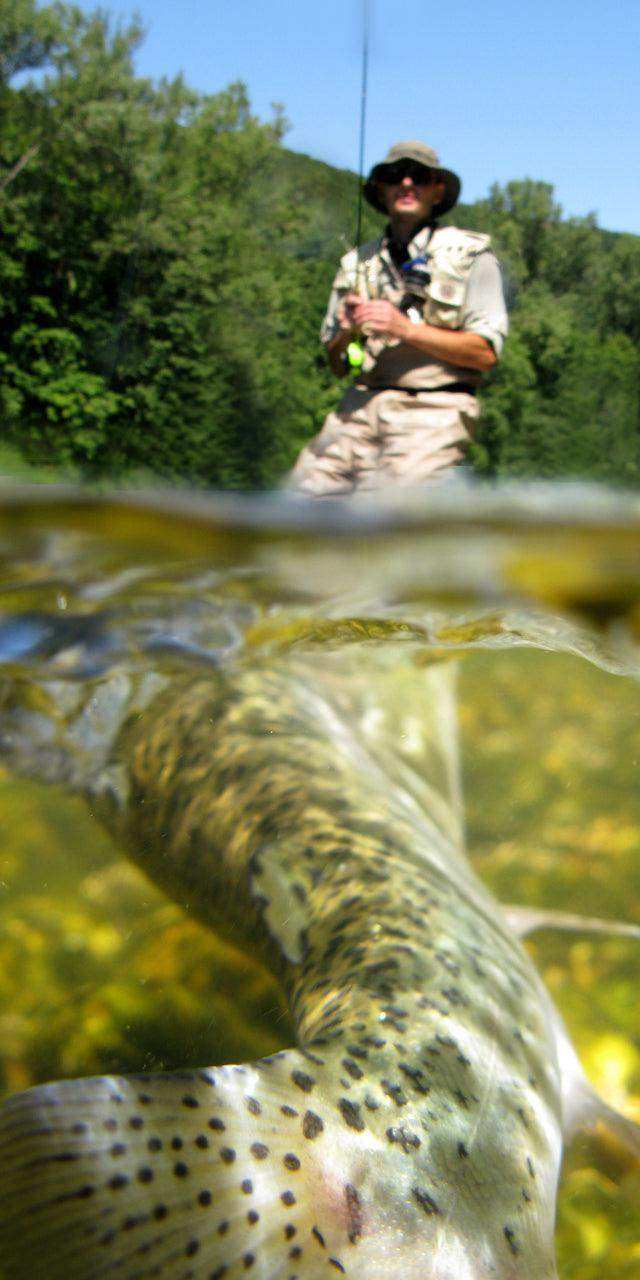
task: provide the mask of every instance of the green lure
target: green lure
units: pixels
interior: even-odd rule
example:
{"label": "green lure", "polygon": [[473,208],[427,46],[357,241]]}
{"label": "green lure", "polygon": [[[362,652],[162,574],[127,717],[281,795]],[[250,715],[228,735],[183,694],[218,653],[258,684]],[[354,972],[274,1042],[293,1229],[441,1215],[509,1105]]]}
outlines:
{"label": "green lure", "polygon": [[347,347],[346,351],[347,359],[349,366],[354,369],[360,369],[364,361],[365,353],[363,346],[359,341],[352,341]]}

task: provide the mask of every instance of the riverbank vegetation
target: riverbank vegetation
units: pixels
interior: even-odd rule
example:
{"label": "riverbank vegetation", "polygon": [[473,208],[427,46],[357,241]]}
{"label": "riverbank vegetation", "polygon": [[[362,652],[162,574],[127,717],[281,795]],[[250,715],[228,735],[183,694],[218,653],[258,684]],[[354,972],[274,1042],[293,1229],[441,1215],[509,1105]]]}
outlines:
{"label": "riverbank vegetation", "polygon": [[[317,334],[336,264],[353,236],[357,177],[285,149],[286,122],[279,108],[266,123],[253,116],[245,87],[235,83],[210,96],[196,93],[180,78],[154,83],[135,74],[133,57],[143,35],[137,24],[115,27],[103,11],[87,16],[69,4],[37,6],[33,0],[0,0],[0,412],[3,445],[26,465],[50,466],[81,477],[145,475],[227,488],[255,488],[276,484],[336,399],[339,391],[320,355]],[[640,237],[600,230],[594,217],[564,218],[549,183],[527,179],[492,187],[486,199],[456,208],[449,220],[491,234],[505,271],[513,327],[503,361],[483,392],[483,421],[474,452],[476,470],[485,475],[581,476],[633,485],[640,483]],[[365,235],[376,235],[382,221],[367,209]]]}

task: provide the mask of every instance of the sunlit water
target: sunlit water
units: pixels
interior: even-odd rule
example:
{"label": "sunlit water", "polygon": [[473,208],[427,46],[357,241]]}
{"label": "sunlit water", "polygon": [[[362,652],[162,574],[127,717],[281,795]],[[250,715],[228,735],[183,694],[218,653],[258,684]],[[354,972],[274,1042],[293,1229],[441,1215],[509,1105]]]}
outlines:
{"label": "sunlit water", "polygon": [[[459,654],[459,725],[468,848],[487,883],[505,901],[640,922],[640,650],[640,505],[635,499],[582,490],[479,491],[444,486],[424,494],[379,500],[377,506],[177,497],[89,497],[54,491],[6,492],[0,500],[0,692],[6,725],[16,709],[29,718],[29,772],[54,777],[56,731],[88,691],[92,708],[76,743],[78,761],[92,759],[111,724],[118,673],[173,675],[226,663],[264,661],[293,649],[311,662],[352,650],[364,672],[393,695],[394,680],[420,682],[424,668]],[[272,981],[255,962],[219,941],[169,901],[128,863],[70,789],[16,777],[20,754],[0,777],[0,1091],[5,1094],[58,1077],[250,1059],[292,1042],[286,1006]],[[640,944],[620,939],[545,932],[530,945],[539,968],[564,1015],[589,1075],[610,1102],[640,1121]],[[560,1197],[557,1243],[562,1280],[620,1280],[640,1277],[640,1173],[616,1150],[597,1148],[583,1139],[568,1152]]]}

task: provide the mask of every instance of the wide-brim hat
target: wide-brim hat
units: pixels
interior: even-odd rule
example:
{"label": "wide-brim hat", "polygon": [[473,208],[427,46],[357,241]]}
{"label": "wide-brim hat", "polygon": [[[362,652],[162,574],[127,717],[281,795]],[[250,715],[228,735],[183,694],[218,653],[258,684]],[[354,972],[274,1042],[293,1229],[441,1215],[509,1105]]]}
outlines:
{"label": "wide-brim hat", "polygon": [[364,197],[373,208],[382,213],[387,211],[379,193],[377,182],[384,180],[384,169],[405,159],[410,159],[435,172],[439,180],[445,182],[445,191],[442,200],[432,208],[432,216],[438,217],[450,210],[457,202],[461,189],[461,180],[454,172],[443,167],[435,150],[420,141],[412,140],[393,144],[385,158],[371,169],[363,190]]}

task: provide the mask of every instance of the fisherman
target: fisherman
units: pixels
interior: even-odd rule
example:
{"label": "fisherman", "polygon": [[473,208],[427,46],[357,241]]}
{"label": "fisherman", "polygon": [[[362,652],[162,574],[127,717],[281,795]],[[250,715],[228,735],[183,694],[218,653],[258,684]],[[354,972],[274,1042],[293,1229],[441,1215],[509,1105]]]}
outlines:
{"label": "fisherman", "polygon": [[319,434],[303,449],[288,482],[292,488],[314,497],[339,495],[389,484],[414,484],[442,474],[463,462],[479,416],[477,393],[483,375],[494,367],[500,356],[508,325],[500,269],[486,235],[438,224],[438,219],[457,203],[462,185],[457,174],[441,166],[437,153],[421,141],[395,142],[382,162],[373,166],[362,193],[370,205],[390,218],[381,238],[350,251],[341,261],[320,335],[333,373],[342,378],[355,368],[357,376],[335,411],[329,413]]}

